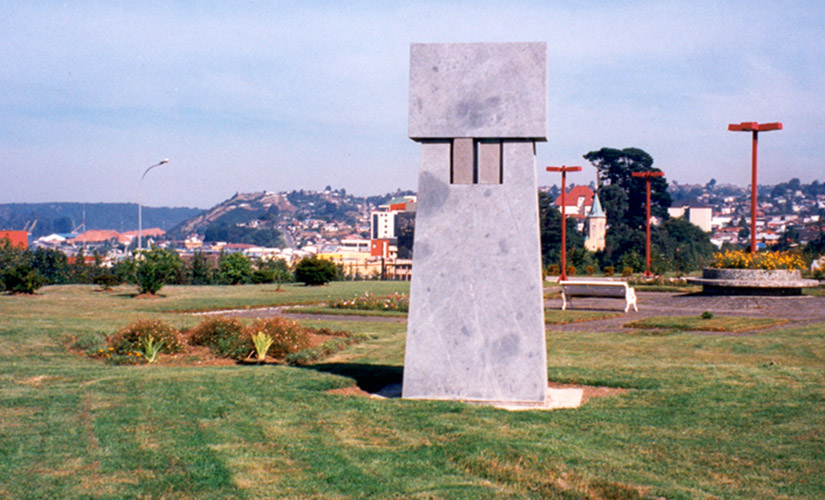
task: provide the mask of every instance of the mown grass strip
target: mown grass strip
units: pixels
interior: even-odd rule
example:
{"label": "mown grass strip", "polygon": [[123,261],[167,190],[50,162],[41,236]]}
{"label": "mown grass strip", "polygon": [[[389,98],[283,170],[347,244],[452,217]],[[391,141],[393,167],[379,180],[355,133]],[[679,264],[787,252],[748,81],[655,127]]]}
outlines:
{"label": "mown grass strip", "polygon": [[[824,408],[825,322],[744,336],[704,335],[649,336],[610,332],[550,331],[547,344],[549,379],[562,382],[635,389],[617,397],[595,399],[575,410],[515,413],[454,402],[386,400],[329,395],[326,390],[357,385],[369,391],[402,379],[405,335],[403,322],[304,320],[302,324],[368,334],[369,338],[305,368],[281,366],[112,366],[66,351],[65,337],[86,332],[108,334],[137,317],[160,317],[175,324],[196,322],[200,319],[159,309],[187,303],[200,308],[219,300],[231,304],[255,303],[265,286],[173,288],[165,299],[130,299],[73,286],[47,287],[36,297],[0,296],[0,496],[4,499],[47,498],[432,498],[448,499],[631,498],[820,499],[825,488],[825,416]],[[570,313],[612,314],[598,311],[564,311]]]}
{"label": "mown grass strip", "polygon": [[600,311],[563,310],[553,309],[545,309],[545,324],[561,325],[566,324],[601,320],[619,317],[623,315],[623,312]]}
{"label": "mown grass strip", "polygon": [[715,316],[708,319],[704,319],[698,316],[652,316],[627,323],[623,326],[630,328],[644,329],[648,328],[685,331],[704,331],[738,333],[773,327],[789,323],[790,320],[774,318],[753,318],[733,316]]}

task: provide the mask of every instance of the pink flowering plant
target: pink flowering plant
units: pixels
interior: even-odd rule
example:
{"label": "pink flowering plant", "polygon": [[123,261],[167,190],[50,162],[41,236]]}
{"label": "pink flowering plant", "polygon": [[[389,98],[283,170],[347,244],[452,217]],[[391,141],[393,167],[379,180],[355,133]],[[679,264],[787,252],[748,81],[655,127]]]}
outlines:
{"label": "pink flowering plant", "polygon": [[387,311],[408,312],[409,306],[409,296],[395,292],[385,296],[377,296],[367,291],[364,295],[356,297],[352,299],[343,299],[332,301],[329,307],[341,309],[369,310],[380,311]]}

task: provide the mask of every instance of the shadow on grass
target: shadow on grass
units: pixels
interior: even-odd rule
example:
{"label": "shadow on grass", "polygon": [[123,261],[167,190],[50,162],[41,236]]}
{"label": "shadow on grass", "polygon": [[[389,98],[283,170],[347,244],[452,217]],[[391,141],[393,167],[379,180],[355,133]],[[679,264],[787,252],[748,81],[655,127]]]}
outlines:
{"label": "shadow on grass", "polygon": [[375,364],[349,363],[319,363],[302,367],[304,368],[351,378],[355,380],[358,387],[363,390],[371,393],[375,393],[387,386],[393,384],[399,384],[402,382],[403,366],[395,366]]}

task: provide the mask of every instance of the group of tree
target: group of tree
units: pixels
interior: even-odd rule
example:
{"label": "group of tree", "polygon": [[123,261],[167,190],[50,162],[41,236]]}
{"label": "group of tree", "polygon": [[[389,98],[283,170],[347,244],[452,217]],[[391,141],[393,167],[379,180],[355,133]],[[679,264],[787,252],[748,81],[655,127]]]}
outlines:
{"label": "group of tree", "polygon": [[299,262],[294,270],[282,259],[253,259],[240,253],[223,253],[215,260],[202,253],[197,253],[185,262],[175,251],[154,247],[105,267],[102,256],[94,252],[89,260],[82,251],[70,258],[58,250],[40,248],[34,249],[25,249],[12,245],[8,239],[0,240],[0,291],[11,293],[33,293],[43,285],[76,284],[95,284],[106,290],[124,283],[135,285],[139,294],[156,294],[167,284],[190,285],[208,285],[277,284],[279,290],[282,284],[295,281],[311,285],[319,285],[341,278],[341,269],[331,262],[315,257],[308,257]]}
{"label": "group of tree", "polygon": [[[599,182],[598,195],[607,218],[608,227],[605,238],[605,250],[593,253],[584,250],[584,236],[575,230],[576,222],[568,218],[566,227],[568,264],[582,270],[588,267],[603,269],[609,266],[618,269],[631,268],[635,273],[645,269],[646,195],[645,180],[633,176],[633,172],[660,172],[653,164],[653,158],[643,150],[636,148],[615,149],[604,148],[583,155],[597,170]],[[652,261],[655,272],[672,271],[687,272],[700,268],[710,260],[714,249],[707,233],[683,219],[669,219],[667,209],[671,203],[667,179],[663,177],[650,177],[651,191],[651,215],[663,222],[651,228]],[[561,214],[553,203],[553,197],[540,193],[539,199],[542,254],[544,265],[558,264],[561,244]]]}

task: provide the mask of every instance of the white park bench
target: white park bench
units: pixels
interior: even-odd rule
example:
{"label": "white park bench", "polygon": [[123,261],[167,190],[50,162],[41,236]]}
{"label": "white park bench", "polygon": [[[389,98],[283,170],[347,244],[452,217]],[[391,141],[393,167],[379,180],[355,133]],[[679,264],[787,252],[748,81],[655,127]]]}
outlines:
{"label": "white park bench", "polygon": [[626,303],[625,312],[628,312],[631,306],[638,312],[635,289],[631,287],[624,281],[580,280],[567,281],[560,281],[563,303],[562,310],[566,309],[572,297],[593,297],[616,298],[625,299]]}

